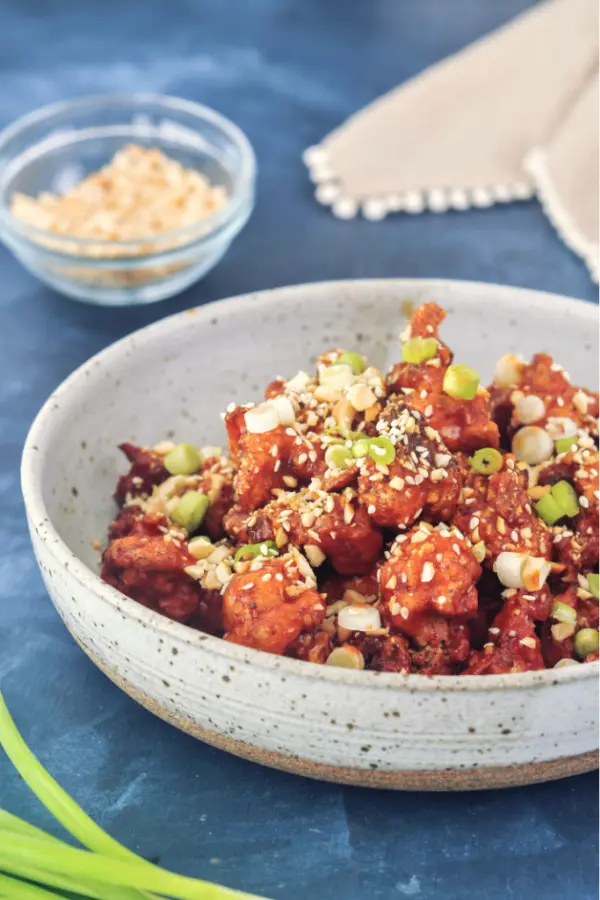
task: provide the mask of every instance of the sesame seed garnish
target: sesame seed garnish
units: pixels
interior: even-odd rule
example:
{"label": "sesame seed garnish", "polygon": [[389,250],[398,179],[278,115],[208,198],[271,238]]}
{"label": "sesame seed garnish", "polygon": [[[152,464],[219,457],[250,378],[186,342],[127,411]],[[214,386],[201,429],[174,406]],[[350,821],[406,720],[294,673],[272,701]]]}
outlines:
{"label": "sesame seed garnish", "polygon": [[531,649],[536,649],[536,640],[532,637],[526,637],[521,639],[520,640],[520,644],[527,647]]}
{"label": "sesame seed garnish", "polygon": [[425,583],[432,581],[434,577],[435,573],[435,568],[430,561],[426,561],[423,566],[421,574],[421,581]]}

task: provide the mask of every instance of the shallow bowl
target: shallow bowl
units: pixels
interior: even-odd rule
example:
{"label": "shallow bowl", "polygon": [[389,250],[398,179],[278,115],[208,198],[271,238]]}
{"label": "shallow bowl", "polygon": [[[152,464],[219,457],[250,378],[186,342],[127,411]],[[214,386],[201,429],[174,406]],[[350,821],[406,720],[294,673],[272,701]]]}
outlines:
{"label": "shallow bowl", "polygon": [[443,334],[459,359],[476,367],[485,381],[501,353],[550,351],[569,369],[574,382],[593,387],[597,376],[598,343],[597,309],[569,298],[500,286],[432,280],[376,280],[305,285],[243,296],[182,313],[137,332],[100,353],[69,377],[48,400],[31,427],[23,455],[22,483],[33,546],[48,591],[65,624],[88,655],[116,684],[153,712],[200,739],[251,760],[312,777],[368,786],[408,789],[476,789],[529,783],[582,772],[597,767],[598,727],[598,663],[510,675],[464,677],[400,675],[322,667],[237,646],[170,621],[120,594],[98,578],[99,555],[93,547],[114,515],[111,493],[124,466],[115,445],[126,439],[148,445],[169,436],[202,444],[224,443],[220,413],[229,403],[260,399],[262,388],[275,376],[307,368],[322,350],[337,346],[358,349],[383,368],[398,357],[398,335],[412,306],[434,299],[449,311]]}

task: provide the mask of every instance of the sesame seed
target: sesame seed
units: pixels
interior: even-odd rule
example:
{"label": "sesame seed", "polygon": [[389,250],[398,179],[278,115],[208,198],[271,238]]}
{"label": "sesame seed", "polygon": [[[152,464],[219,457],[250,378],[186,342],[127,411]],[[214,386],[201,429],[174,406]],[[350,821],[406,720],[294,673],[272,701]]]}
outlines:
{"label": "sesame seed", "polygon": [[278,582],[283,582],[284,578],[283,574],[281,573],[276,573],[275,576],[275,580],[280,581]]}
{"label": "sesame seed", "polygon": [[426,417],[430,417],[432,415],[434,410],[432,405],[428,405],[424,410],[424,414]]}
{"label": "sesame seed", "polygon": [[409,611],[407,607],[403,606],[401,606],[400,610],[400,614],[403,619],[408,619],[409,615]]}
{"label": "sesame seed", "polygon": [[242,586],[242,590],[246,591],[251,590],[254,586],[252,582],[251,582]]}
{"label": "sesame seed", "polygon": [[435,568],[431,562],[427,561],[423,566],[421,574],[421,582],[426,583],[432,581],[434,577],[435,573]]}
{"label": "sesame seed", "polygon": [[588,499],[584,496],[583,495],[579,497],[579,502],[580,506],[584,508],[588,508],[589,507],[589,503]]}
{"label": "sesame seed", "polygon": [[372,504],[370,504],[367,509],[367,512],[371,515],[373,515],[376,511],[376,506]]}
{"label": "sesame seed", "polygon": [[536,649],[536,640],[532,637],[525,637],[520,640],[520,644],[527,647],[531,649]]}
{"label": "sesame seed", "polygon": [[510,535],[511,539],[514,543],[517,543],[519,538],[518,532],[515,530],[513,530]]}
{"label": "sesame seed", "polygon": [[261,579],[263,582],[267,582],[272,579],[272,574],[270,573],[265,573],[262,577],[261,575]]}

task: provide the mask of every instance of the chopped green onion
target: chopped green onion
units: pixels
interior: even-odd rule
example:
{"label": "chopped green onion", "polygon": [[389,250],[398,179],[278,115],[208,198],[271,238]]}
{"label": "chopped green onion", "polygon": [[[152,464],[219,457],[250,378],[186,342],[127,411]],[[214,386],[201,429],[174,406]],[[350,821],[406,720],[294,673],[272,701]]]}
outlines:
{"label": "chopped green onion", "polygon": [[472,546],[472,552],[477,562],[481,563],[485,560],[486,554],[486,547],[484,541],[480,541]]}
{"label": "chopped green onion", "polygon": [[350,351],[342,353],[336,361],[337,365],[349,365],[351,368],[354,375],[359,375],[363,373],[367,367],[365,361],[364,357],[356,352]]}
{"label": "chopped green onion", "polygon": [[396,452],[394,444],[388,438],[382,437],[377,437],[369,440],[369,454],[375,463],[380,463],[388,465],[394,461]]}
{"label": "chopped green onion", "polygon": [[354,381],[354,377],[352,369],[350,365],[337,363],[328,367],[324,366],[320,367],[319,374],[319,381],[320,385],[325,386],[337,391],[341,391],[351,386]]}
{"label": "chopped green onion", "polygon": [[566,657],[561,659],[555,664],[553,668],[557,669],[558,668],[565,668],[574,665],[580,665],[579,661]]}
{"label": "chopped green onion", "polygon": [[577,614],[575,609],[564,602],[556,600],[552,603],[550,615],[556,621],[565,623],[574,624],[577,619]]}
{"label": "chopped green onion", "polygon": [[598,573],[590,573],[587,576],[588,591],[597,599],[600,599],[600,577]]}
{"label": "chopped green onion", "polygon": [[475,397],[479,384],[479,376],[477,372],[468,366],[461,364],[449,366],[444,375],[443,384],[443,391],[455,399],[470,400]]}
{"label": "chopped green onion", "polygon": [[555,445],[557,454],[565,453],[570,450],[571,446],[577,445],[578,440],[577,436],[569,436],[567,437],[563,437],[555,440]]}
{"label": "chopped green onion", "polygon": [[361,438],[353,443],[352,448],[352,453],[354,457],[358,459],[366,457],[369,454],[371,439],[367,438]]}
{"label": "chopped green onion", "polygon": [[599,634],[598,629],[590,628],[585,628],[576,633],[574,640],[574,646],[575,652],[580,659],[584,659],[588,655],[597,651],[599,647]]}
{"label": "chopped green onion", "polygon": [[577,495],[571,484],[565,480],[561,480],[551,487],[551,493],[553,498],[561,510],[563,514],[571,518],[576,516],[579,512],[579,504]]}
{"label": "chopped green onion", "polygon": [[489,475],[499,471],[502,467],[503,463],[503,456],[498,450],[489,447],[477,450],[469,460],[470,465],[473,470],[481,474]]}
{"label": "chopped green onion", "polygon": [[408,339],[402,346],[402,358],[404,362],[412,364],[417,364],[425,361],[435,356],[437,351],[438,343],[434,338],[426,338],[417,337]]}
{"label": "chopped green onion", "polygon": [[327,448],[325,455],[325,462],[330,469],[347,469],[354,460],[352,452],[343,444],[335,444]]}
{"label": "chopped green onion", "polygon": [[272,540],[267,540],[262,542],[254,544],[248,544],[244,545],[238,549],[234,557],[234,562],[238,562],[245,559],[261,557],[276,557],[279,553],[276,543]]}
{"label": "chopped green onion", "polygon": [[171,475],[192,475],[199,471],[202,465],[202,456],[199,450],[194,446],[188,443],[180,443],[164,457],[163,462],[164,466]]}
{"label": "chopped green onion", "polygon": [[358,431],[353,431],[349,430],[343,426],[337,425],[325,429],[325,434],[329,436],[338,436],[345,440],[356,440],[363,437],[363,433]]}
{"label": "chopped green onion", "polygon": [[210,505],[209,497],[205,494],[195,491],[187,491],[179,500],[175,507],[170,513],[170,517],[178,524],[184,527],[189,533],[193,533],[201,524],[207,512]]}
{"label": "chopped green onion", "polygon": [[547,525],[551,526],[561,519],[564,515],[563,511],[549,491],[540,500],[535,503],[534,507],[537,513]]}

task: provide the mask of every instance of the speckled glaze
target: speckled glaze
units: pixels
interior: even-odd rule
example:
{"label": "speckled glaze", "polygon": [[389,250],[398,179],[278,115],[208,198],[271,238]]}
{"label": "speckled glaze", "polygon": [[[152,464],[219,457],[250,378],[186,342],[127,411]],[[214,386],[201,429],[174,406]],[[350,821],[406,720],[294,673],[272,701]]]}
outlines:
{"label": "speckled glaze", "polygon": [[60,616],[81,646],[109,677],[154,712],[204,740],[256,761],[315,777],[382,787],[445,789],[478,788],[526,783],[586,771],[598,765],[598,664],[514,675],[460,678],[404,676],[319,667],[254,651],[194,631],[145,609],[103,583],[97,575],[99,557],[91,542],[103,536],[114,512],[110,497],[123,464],[115,448],[122,439],[149,444],[168,436],[200,443],[225,443],[219,414],[230,401],[256,400],[271,377],[307,367],[323,349],[333,346],[361,349],[376,365],[386,366],[398,356],[397,336],[412,305],[435,299],[450,313],[442,334],[460,360],[477,367],[485,381],[502,352],[554,352],[577,382],[593,387],[597,373],[597,309],[582,303],[548,294],[484,284],[417,280],[331,282],[279,289],[224,301],[174,316],[130,336],[102,352],[77,371],[49,398],[33,425],[23,453],[22,482],[33,546],[45,583]]}

